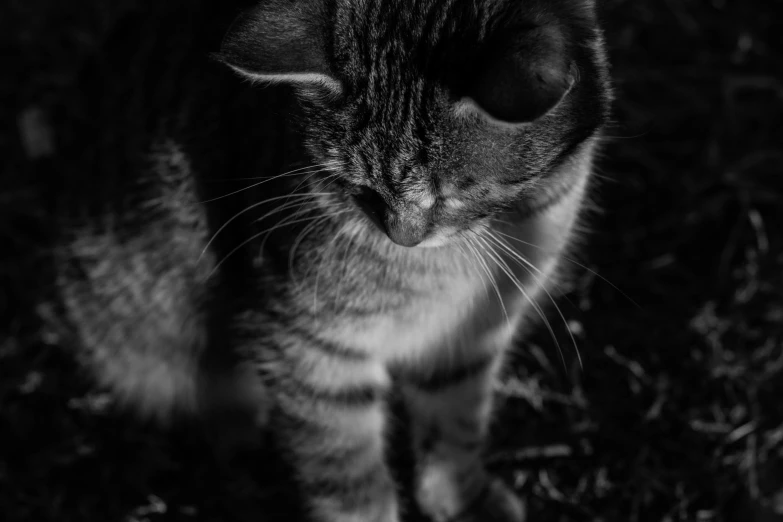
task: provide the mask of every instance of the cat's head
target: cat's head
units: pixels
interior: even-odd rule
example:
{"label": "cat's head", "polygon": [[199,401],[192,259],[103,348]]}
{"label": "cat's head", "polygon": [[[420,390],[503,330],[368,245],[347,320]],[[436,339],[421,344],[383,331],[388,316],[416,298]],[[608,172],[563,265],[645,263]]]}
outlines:
{"label": "cat's head", "polygon": [[592,0],[266,0],[235,23],[226,38],[218,58],[242,75],[263,82],[284,82],[294,86],[306,111],[307,144],[315,162],[341,165],[337,186],[381,226],[393,241],[404,246],[439,244],[533,194],[535,188],[604,124],[610,96]]}

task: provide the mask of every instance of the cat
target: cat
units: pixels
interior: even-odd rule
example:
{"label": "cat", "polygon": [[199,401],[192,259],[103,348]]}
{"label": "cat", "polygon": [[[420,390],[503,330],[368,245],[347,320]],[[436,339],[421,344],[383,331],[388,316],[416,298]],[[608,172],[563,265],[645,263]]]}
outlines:
{"label": "cat", "polygon": [[56,210],[56,315],[62,316],[77,356],[102,384],[143,413],[165,421],[181,409],[218,419],[228,411],[243,411],[254,426],[268,430],[292,466],[313,522],[398,522],[401,516],[395,485],[384,461],[387,395],[394,387],[407,405],[415,457],[415,500],[433,521],[523,521],[526,507],[512,489],[486,471],[481,458],[491,415],[493,382],[527,317],[539,315],[559,272],[561,255],[571,246],[591,176],[593,157],[611,105],[610,79],[594,3],[584,0],[262,0],[229,24],[230,9],[213,10],[172,2],[145,17],[143,33],[132,23],[104,48],[99,64],[88,73],[63,141],[68,181],[52,181],[49,196]]}

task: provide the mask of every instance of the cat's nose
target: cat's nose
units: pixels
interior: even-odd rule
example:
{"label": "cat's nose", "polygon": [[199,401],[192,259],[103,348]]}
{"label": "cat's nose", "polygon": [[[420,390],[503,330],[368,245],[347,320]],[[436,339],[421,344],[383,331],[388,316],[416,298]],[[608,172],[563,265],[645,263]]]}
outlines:
{"label": "cat's nose", "polygon": [[422,242],[427,232],[428,225],[428,221],[422,212],[414,207],[405,207],[394,211],[387,209],[384,215],[383,222],[384,227],[389,238],[398,245],[409,247],[415,246]]}
{"label": "cat's nose", "polygon": [[402,203],[396,204],[393,208],[386,204],[382,196],[372,189],[364,188],[359,193],[354,195],[355,200],[369,218],[381,229],[385,232],[390,239],[397,244],[408,247],[416,246],[425,238],[428,228],[429,218],[426,211],[415,205]]}

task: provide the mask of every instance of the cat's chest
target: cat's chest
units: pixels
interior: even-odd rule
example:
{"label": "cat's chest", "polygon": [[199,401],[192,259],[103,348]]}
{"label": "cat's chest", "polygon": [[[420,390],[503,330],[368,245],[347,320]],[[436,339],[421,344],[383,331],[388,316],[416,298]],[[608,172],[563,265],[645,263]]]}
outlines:
{"label": "cat's chest", "polygon": [[[533,297],[541,280],[534,277],[528,267],[519,261],[523,255],[534,257],[536,263],[542,262],[535,249],[512,255],[512,246],[505,250],[487,240],[474,242],[468,247],[441,249],[420,263],[389,259],[384,269],[378,266],[383,260],[357,260],[355,265],[342,271],[339,266],[323,271],[316,289],[306,297],[314,306],[339,306],[338,310],[323,314],[318,330],[331,341],[390,360],[412,358],[438,347],[468,347],[481,343],[484,336],[500,327],[516,324],[520,313],[520,304],[526,297]],[[503,229],[508,242],[513,236],[531,240],[540,232],[534,223],[527,228]],[[372,269],[362,270],[361,263],[375,263]]]}
{"label": "cat's chest", "polygon": [[380,285],[375,291],[378,305],[376,309],[366,313],[347,310],[332,317],[328,324],[323,324],[323,334],[335,341],[359,350],[373,353],[377,357],[390,360],[414,356],[438,345],[451,344],[460,338],[470,334],[470,324],[475,321],[477,311],[485,309],[489,303],[484,280],[479,273],[473,274],[460,270],[446,273],[434,271],[430,273],[423,272],[410,279],[408,288]]}

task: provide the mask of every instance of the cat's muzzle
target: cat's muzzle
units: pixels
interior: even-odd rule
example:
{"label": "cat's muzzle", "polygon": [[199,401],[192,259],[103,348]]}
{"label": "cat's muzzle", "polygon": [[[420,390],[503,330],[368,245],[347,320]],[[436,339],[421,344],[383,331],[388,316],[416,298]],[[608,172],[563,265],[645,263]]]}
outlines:
{"label": "cat's muzzle", "polygon": [[386,203],[383,197],[375,191],[365,187],[359,193],[354,195],[355,202],[365,213],[373,223],[377,226],[396,244],[407,247],[416,246],[426,238],[430,229],[430,212],[410,203],[404,202],[395,203],[393,206]]}

